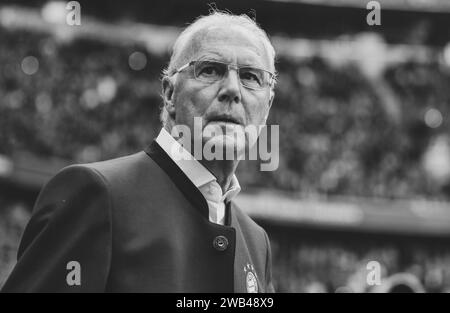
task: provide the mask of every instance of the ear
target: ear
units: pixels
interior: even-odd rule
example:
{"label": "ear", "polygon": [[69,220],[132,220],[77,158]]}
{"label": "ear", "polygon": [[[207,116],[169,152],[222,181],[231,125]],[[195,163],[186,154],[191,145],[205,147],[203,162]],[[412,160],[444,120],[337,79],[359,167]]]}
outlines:
{"label": "ear", "polygon": [[175,106],[173,102],[173,97],[174,85],[170,78],[165,76],[162,80],[162,86],[163,92],[162,96],[163,96],[164,105],[170,117],[171,117],[174,121],[176,112],[175,111]]}
{"label": "ear", "polygon": [[274,99],[275,93],[273,89],[271,89],[270,92],[270,96],[268,106],[268,111],[269,111],[272,105]]}
{"label": "ear", "polygon": [[273,103],[274,98],[275,94],[275,93],[273,89],[271,89],[270,92],[269,100],[268,105],[267,111],[265,117],[265,121],[267,120],[269,113],[270,110]]}

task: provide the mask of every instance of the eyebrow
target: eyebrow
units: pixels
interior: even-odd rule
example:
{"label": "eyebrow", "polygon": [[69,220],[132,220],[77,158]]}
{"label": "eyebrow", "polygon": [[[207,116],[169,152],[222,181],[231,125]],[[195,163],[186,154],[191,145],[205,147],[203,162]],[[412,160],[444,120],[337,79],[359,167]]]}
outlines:
{"label": "eyebrow", "polygon": [[[196,60],[210,60],[224,62],[230,62],[228,59],[219,52],[215,51],[208,51],[204,53]],[[237,65],[244,66],[250,66],[260,68],[264,68],[262,62],[253,61],[249,61],[251,62],[240,63]],[[216,56],[217,57],[211,56],[209,56],[212,54]]]}

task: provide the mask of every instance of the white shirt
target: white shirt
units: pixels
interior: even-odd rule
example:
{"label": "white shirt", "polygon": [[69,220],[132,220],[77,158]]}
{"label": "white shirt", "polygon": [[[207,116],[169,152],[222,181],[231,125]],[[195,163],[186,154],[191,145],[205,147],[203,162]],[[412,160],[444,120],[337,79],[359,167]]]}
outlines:
{"label": "white shirt", "polygon": [[225,201],[231,201],[241,190],[237,177],[233,175],[230,185],[224,195],[220,186],[217,182],[216,177],[197,160],[178,142],[163,128],[162,128],[156,140],[156,141],[191,181],[200,191],[206,199],[209,210],[209,220],[214,223],[224,225],[225,217]]}

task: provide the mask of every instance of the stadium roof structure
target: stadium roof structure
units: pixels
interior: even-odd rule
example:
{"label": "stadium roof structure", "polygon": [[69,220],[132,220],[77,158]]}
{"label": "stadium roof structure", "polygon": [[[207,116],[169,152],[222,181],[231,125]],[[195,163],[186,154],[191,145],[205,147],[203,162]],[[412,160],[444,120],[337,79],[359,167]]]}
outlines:
{"label": "stadium roof structure", "polygon": [[262,221],[285,226],[300,227],[307,227],[319,229],[350,231],[370,233],[401,235],[450,237],[450,203],[446,202],[419,199],[405,200],[398,200],[375,198],[341,197],[318,198],[314,199],[296,197],[294,194],[271,190],[260,190],[255,193],[242,193],[237,198],[236,203],[251,216]]}
{"label": "stadium roof structure", "polygon": [[[0,27],[12,30],[24,30],[34,32],[46,33],[54,36],[56,40],[66,42],[80,38],[87,39],[100,40],[117,45],[140,45],[146,48],[149,53],[157,55],[169,54],[171,46],[182,29],[174,26],[124,21],[115,23],[108,22],[89,15],[84,17],[82,27],[72,27],[65,24],[65,17],[66,11],[64,5],[50,5],[39,10],[35,8],[5,5],[0,6]],[[379,34],[368,32],[361,32],[352,36],[348,35],[336,38],[332,40],[324,39],[294,38],[281,34],[270,36],[278,55],[294,59],[303,59],[318,56],[328,60],[333,63],[355,62],[364,67],[370,62],[370,67],[376,65],[382,67],[389,64],[413,61],[419,63],[427,63],[434,60],[437,53],[441,53],[442,47],[431,47],[421,44],[388,44]]]}
{"label": "stadium roof structure", "polygon": [[[366,6],[369,0],[216,0],[212,2],[206,2],[202,0],[179,1],[175,0],[165,0],[145,1],[137,0],[119,1],[99,0],[93,1],[79,0],[82,13],[113,23],[128,21],[158,25],[184,27],[200,15],[208,14],[212,6],[219,9],[228,10],[237,14],[245,13],[254,18],[272,35],[277,34],[284,34],[289,37],[319,38],[324,39],[342,35],[370,31],[382,34],[388,42],[397,43],[408,43],[418,38],[425,44],[441,46],[447,44],[450,40],[450,2],[446,0],[379,0],[381,7],[381,26],[371,26],[367,24],[366,17],[368,13]],[[60,0],[0,0],[0,4],[22,6],[31,8],[40,9],[52,3],[67,3]]]}
{"label": "stadium roof structure", "polygon": [[[397,10],[402,11],[434,12],[450,12],[450,2],[446,0],[376,0],[380,5],[381,9]],[[328,6],[344,7],[365,8],[370,1],[370,0],[365,1],[359,0],[271,0],[269,1],[282,2],[289,2],[294,3],[315,5]]]}

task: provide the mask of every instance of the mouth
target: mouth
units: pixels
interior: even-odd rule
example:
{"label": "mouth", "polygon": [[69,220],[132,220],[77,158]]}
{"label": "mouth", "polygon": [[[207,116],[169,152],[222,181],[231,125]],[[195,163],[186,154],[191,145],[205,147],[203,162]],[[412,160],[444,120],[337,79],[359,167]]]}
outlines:
{"label": "mouth", "polygon": [[228,115],[219,115],[221,116],[216,116],[210,119],[209,122],[209,123],[213,122],[218,123],[228,123],[240,125],[242,124],[238,119],[232,116]]}

